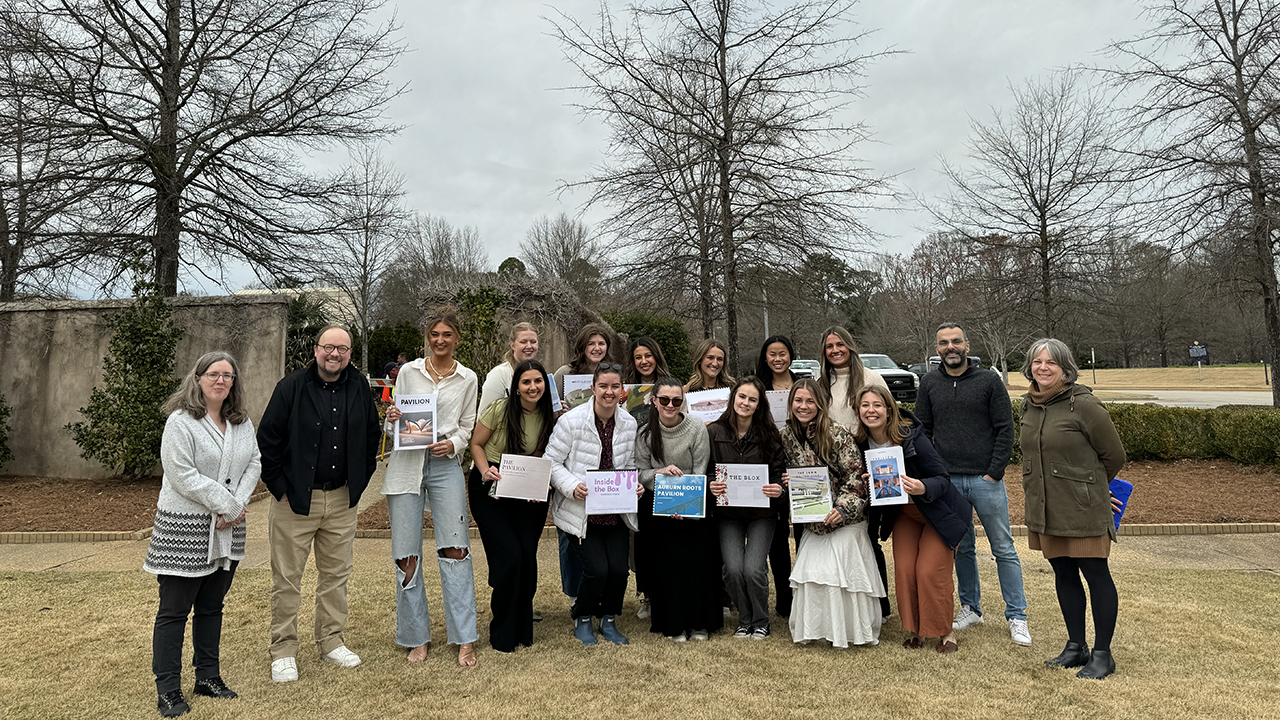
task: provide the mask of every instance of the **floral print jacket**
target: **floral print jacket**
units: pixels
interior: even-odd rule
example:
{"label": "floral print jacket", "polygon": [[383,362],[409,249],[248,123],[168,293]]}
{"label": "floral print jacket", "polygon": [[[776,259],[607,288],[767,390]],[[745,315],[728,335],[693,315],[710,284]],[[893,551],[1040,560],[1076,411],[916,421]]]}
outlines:
{"label": "floral print jacket", "polygon": [[808,437],[797,437],[789,422],[781,431],[788,468],[827,466],[831,485],[833,507],[843,515],[844,521],[833,526],[822,522],[806,524],[805,531],[824,535],[845,526],[865,521],[868,502],[868,493],[866,483],[862,477],[864,466],[862,456],[852,432],[845,427],[834,422],[831,427],[834,441],[833,457],[824,462],[819,458],[813,438],[814,431],[812,422],[807,430]]}

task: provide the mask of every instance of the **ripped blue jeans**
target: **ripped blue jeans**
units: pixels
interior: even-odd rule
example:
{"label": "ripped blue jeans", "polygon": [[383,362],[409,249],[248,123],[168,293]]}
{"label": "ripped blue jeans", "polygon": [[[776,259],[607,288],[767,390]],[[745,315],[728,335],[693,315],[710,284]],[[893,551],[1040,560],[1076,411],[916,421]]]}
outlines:
{"label": "ripped blue jeans", "polygon": [[[417,647],[431,642],[431,629],[422,571],[423,530],[422,523],[425,502],[429,499],[432,516],[442,589],[448,643],[460,645],[477,641],[476,603],[473,568],[469,544],[467,498],[464,476],[457,458],[433,458],[428,453],[424,461],[422,481],[418,494],[398,494],[386,496],[391,529],[392,561],[413,557],[418,559],[409,578],[396,564],[396,644],[405,647]],[[465,556],[461,559],[448,558],[441,552],[450,548],[465,549]]]}

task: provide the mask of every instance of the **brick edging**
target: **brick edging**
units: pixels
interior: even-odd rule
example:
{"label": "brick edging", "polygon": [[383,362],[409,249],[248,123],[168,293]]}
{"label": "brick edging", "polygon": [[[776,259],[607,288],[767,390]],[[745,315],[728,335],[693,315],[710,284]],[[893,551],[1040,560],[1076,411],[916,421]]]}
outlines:
{"label": "brick edging", "polygon": [[[1117,535],[1126,536],[1210,535],[1227,534],[1280,533],[1280,522],[1262,522],[1260,523],[1177,523],[1155,524],[1122,524]],[[1011,534],[1016,537],[1026,537],[1028,528],[1024,525],[1011,525]],[[980,526],[975,526],[976,535],[985,536],[985,530]]]}
{"label": "brick edging", "polygon": [[[149,539],[154,528],[148,527],[133,531],[65,531],[43,532],[0,532],[0,544],[25,544],[89,542],[130,541]],[[264,490],[251,495],[249,502],[252,503],[271,494]]]}

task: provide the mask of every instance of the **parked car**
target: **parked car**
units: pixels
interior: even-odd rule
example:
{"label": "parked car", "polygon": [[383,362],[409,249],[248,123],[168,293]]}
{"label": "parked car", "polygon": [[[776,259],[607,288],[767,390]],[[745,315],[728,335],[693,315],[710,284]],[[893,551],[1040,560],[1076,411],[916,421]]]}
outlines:
{"label": "parked car", "polygon": [[805,377],[817,380],[820,375],[820,364],[818,360],[799,359],[795,359],[790,366],[790,370],[799,377]]}
{"label": "parked car", "polygon": [[860,354],[859,356],[865,367],[876,371],[883,377],[893,396],[898,402],[916,402],[919,383],[919,379],[914,373],[900,368],[889,356],[881,354]]}
{"label": "parked car", "polygon": [[[981,358],[977,356],[968,356],[969,366],[980,369],[983,368]],[[940,356],[932,356],[929,360],[928,369],[931,371],[936,368],[941,364]]]}
{"label": "parked car", "polygon": [[919,378],[923,378],[924,374],[931,368],[929,366],[923,363],[915,363],[908,366],[907,370],[913,373]]}

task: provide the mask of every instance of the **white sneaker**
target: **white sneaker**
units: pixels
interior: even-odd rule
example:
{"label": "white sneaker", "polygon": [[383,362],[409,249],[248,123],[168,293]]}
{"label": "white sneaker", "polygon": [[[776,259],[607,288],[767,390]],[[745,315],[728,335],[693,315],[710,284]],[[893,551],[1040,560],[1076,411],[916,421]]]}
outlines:
{"label": "white sneaker", "polygon": [[321,657],[323,661],[345,667],[356,667],[362,662],[358,655],[351,651],[343,645],[341,645]]}
{"label": "white sneaker", "polygon": [[650,600],[646,597],[642,597],[640,601],[637,617],[641,619],[645,619],[651,617],[651,607]]}
{"label": "white sneaker", "polygon": [[272,680],[276,682],[289,682],[298,680],[298,675],[295,657],[285,657],[274,660],[271,665],[271,672]]}
{"label": "white sneaker", "polygon": [[694,630],[690,636],[690,639],[694,641],[705,641],[709,640],[709,633],[705,630]]}
{"label": "white sneaker", "polygon": [[972,608],[965,604],[957,614],[953,622],[953,629],[958,630],[983,623],[983,617]]}
{"label": "white sneaker", "polygon": [[1009,630],[1012,641],[1019,646],[1030,647],[1032,643],[1026,619],[1008,619]]}
{"label": "white sneaker", "polygon": [[676,643],[681,643],[686,642],[687,638],[683,632],[675,636],[669,636],[668,639]]}

